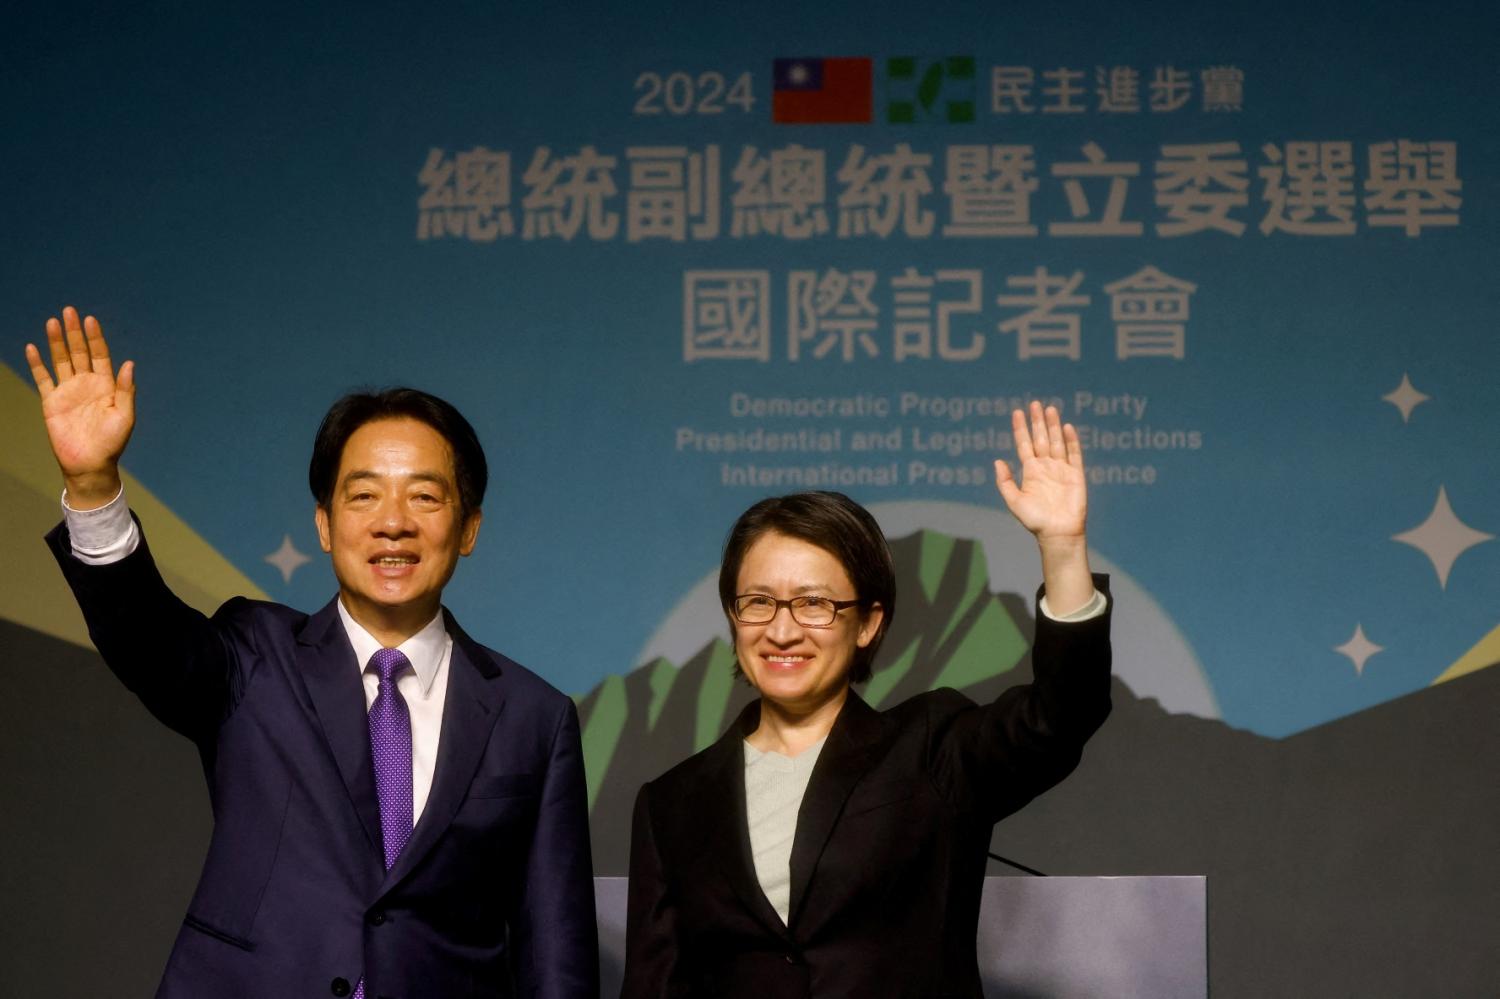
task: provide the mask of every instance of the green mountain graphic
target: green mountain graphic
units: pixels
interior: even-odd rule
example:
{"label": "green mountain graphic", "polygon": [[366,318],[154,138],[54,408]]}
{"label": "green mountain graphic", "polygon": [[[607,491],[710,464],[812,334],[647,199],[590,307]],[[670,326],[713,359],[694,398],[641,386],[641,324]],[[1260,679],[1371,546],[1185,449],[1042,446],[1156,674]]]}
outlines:
{"label": "green mountain graphic", "polygon": [[[1209,878],[1211,990],[1216,997],[1307,996],[1494,996],[1494,942],[1500,922],[1500,855],[1492,847],[1500,809],[1494,762],[1500,755],[1500,663],[1491,657],[1463,675],[1278,741],[1218,721],[1172,712],[1115,677],[1111,718],[1089,744],[1077,772],[996,829],[991,849],[1054,875],[1206,874]],[[150,995],[193,892],[213,819],[198,756],[190,744],[158,724],[112,676],[92,649],[0,617],[0,755],[0,796],[14,820],[0,823],[0,853],[27,861],[9,866],[0,888],[29,914],[10,928],[9,960],[0,967],[0,995]],[[713,641],[681,668],[657,661],[600,685],[585,703],[593,765],[595,874],[626,874],[631,806],[638,787],[717,735],[751,691],[730,677],[727,645]],[[993,643],[971,675],[991,675],[963,689],[978,701],[1030,678],[1030,658],[982,636],[1000,610],[1023,639],[1031,633],[1027,605],[1018,597],[969,589],[984,576],[967,544],[926,533],[897,543],[901,591],[898,625],[870,688],[886,682],[888,705],[944,674],[964,677],[962,648]],[[102,959],[76,961],[78,940],[89,940]]]}
{"label": "green mountain graphic", "polygon": [[[1029,598],[989,591],[989,569],[981,544],[930,531],[922,531],[891,542],[899,596],[897,613],[877,659],[873,677],[860,693],[874,706],[897,703],[917,693],[938,687],[953,687],[978,700],[988,700],[1013,681],[1007,675],[1027,658],[1033,629]],[[661,658],[626,674],[609,676],[579,701],[596,861],[606,869],[623,869],[630,830],[618,820],[629,815],[639,786],[716,740],[755,692],[732,674],[733,654],[726,640],[715,638],[680,666]]]}

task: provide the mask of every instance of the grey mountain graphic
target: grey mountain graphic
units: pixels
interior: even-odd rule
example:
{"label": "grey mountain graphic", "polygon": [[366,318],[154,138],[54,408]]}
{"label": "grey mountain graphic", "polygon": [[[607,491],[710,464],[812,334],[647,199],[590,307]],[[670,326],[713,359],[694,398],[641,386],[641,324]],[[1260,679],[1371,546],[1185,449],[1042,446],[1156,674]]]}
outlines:
{"label": "grey mountain graphic", "polygon": [[[1114,711],[1071,778],[996,828],[995,851],[1052,874],[1207,874],[1209,881],[1211,991],[1219,999],[1273,996],[1493,997],[1500,922],[1500,780],[1500,668],[1491,666],[1283,739],[1265,738],[1216,721],[1172,714],[1115,680]],[[149,995],[154,988],[201,867],[212,817],[193,747],[157,724],[106,670],[96,653],[0,619],[0,802],[1,896],[26,917],[12,921],[0,954],[0,995]],[[886,705],[936,684],[955,685],[979,701],[1029,677],[1030,596],[989,593],[982,553],[969,543],[925,532],[895,542],[902,605],[868,695]],[[727,646],[712,642],[679,669],[659,662],[607,680],[582,700],[588,740],[596,875],[626,873],[631,805],[637,786],[716,737],[752,692],[730,676]]]}
{"label": "grey mountain graphic", "polygon": [[[1493,776],[1500,749],[1500,668],[1487,668],[1280,740],[1233,728],[1221,721],[1171,713],[1115,678],[1113,712],[1070,778],[997,827],[993,850],[1053,875],[1205,874],[1209,877],[1211,991],[1215,996],[1493,996],[1493,941],[1500,938],[1500,856],[1492,847],[1500,825],[1500,784]],[[900,609],[865,695],[879,707],[936,686],[954,686],[979,702],[1030,678],[1031,596],[990,593],[982,547],[928,531],[894,541]],[[591,774],[593,848],[597,874],[626,874],[631,806],[639,785],[715,739],[753,692],[730,676],[730,648],[715,640],[678,669],[662,661],[605,681],[580,702]],[[990,874],[1015,873],[992,862]]]}

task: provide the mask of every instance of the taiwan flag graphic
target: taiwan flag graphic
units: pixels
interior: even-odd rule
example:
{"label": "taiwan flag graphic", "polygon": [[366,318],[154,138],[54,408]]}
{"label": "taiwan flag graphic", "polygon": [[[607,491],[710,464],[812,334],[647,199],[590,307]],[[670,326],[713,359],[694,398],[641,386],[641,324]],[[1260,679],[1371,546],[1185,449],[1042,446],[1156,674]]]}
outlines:
{"label": "taiwan flag graphic", "polygon": [[773,122],[789,124],[837,123],[869,123],[872,119],[873,103],[872,62],[871,58],[777,58],[773,65]]}

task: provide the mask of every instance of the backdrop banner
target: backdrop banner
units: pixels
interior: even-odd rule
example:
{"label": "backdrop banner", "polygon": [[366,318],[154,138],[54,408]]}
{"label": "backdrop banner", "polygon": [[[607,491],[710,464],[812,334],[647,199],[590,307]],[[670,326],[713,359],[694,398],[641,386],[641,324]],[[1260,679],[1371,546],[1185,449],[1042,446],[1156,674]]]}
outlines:
{"label": "backdrop banner", "polygon": [[723,535],[743,508],[767,494],[835,488],[870,506],[894,544],[900,609],[864,696],[877,707],[941,685],[982,700],[1027,677],[1039,560],[995,493],[992,460],[1014,457],[1009,411],[1042,399],[1079,428],[1089,474],[1091,555],[1115,593],[1116,710],[1069,781],[996,829],[995,850],[1053,874],[1207,874],[1215,995],[1487,995],[1500,925],[1499,788],[1500,706],[1500,337],[1497,128],[1493,4],[1152,3],[688,6],[649,0],[629,5],[34,5],[0,40],[9,148],[0,291],[10,334],[0,358],[0,498],[16,536],[0,586],[0,750],[0,849],[26,861],[0,874],[0,892],[34,915],[2,945],[0,992],[74,991],[100,966],[151,989],[199,867],[209,815],[192,748],[157,727],[102,668],[40,536],[58,517],[59,485],[21,349],[65,303],[100,317],[116,359],[137,361],[139,425],[126,457],[129,495],[171,584],[200,608],[242,593],[314,610],[336,589],[315,533],[304,471],[319,418],[353,387],[413,384],[452,400],[477,427],[493,471],[478,548],[450,584],[448,605],[465,628],[576,697],[583,726],[597,875],[625,874],[631,803],[640,784],[715,739],[753,692],[736,679],[714,584]]}

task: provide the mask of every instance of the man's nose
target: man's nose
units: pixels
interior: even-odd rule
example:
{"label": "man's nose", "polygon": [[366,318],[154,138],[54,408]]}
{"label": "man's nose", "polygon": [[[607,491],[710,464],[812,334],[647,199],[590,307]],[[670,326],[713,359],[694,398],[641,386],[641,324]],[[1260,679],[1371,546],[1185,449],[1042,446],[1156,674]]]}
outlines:
{"label": "man's nose", "polygon": [[413,519],[405,503],[398,497],[386,497],[381,503],[372,524],[372,532],[379,536],[394,537],[407,535],[413,532]]}

